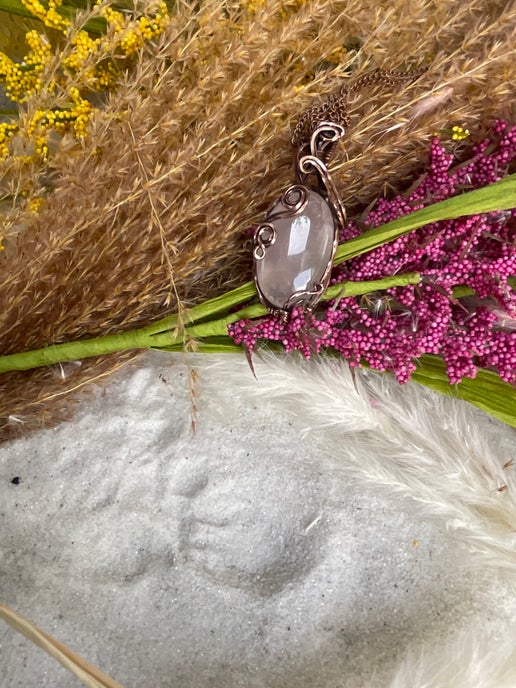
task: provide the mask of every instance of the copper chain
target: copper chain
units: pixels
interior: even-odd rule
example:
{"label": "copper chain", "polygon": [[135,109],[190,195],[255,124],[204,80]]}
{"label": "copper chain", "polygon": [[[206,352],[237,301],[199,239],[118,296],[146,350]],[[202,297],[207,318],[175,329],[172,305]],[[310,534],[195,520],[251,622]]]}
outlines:
{"label": "copper chain", "polygon": [[349,117],[347,109],[349,95],[370,85],[380,83],[392,86],[404,81],[412,81],[419,77],[426,70],[422,69],[404,73],[379,69],[372,72],[365,74],[357,79],[349,86],[344,85],[337,92],[330,94],[324,102],[305,111],[299,118],[292,134],[292,144],[298,148],[309,142],[312,134],[321,122],[328,121],[347,127],[349,123]]}

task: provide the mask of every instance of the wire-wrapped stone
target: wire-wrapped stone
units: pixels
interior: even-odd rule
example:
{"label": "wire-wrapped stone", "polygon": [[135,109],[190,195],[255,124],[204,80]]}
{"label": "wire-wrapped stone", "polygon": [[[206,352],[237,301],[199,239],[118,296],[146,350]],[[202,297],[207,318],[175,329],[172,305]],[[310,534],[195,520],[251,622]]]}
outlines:
{"label": "wire-wrapped stone", "polygon": [[257,290],[263,303],[272,311],[286,314],[294,306],[312,307],[327,286],[337,239],[338,224],[331,206],[321,194],[298,183],[288,188],[267,214],[265,220],[256,230],[254,240],[254,276]]}

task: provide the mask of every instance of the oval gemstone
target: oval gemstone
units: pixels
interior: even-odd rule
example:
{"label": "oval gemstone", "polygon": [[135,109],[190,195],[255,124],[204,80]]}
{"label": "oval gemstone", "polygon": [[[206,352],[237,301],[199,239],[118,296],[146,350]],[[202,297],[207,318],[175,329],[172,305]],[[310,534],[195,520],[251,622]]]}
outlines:
{"label": "oval gemstone", "polygon": [[[289,192],[276,202],[269,212],[262,228],[264,239],[264,245],[255,256],[254,271],[255,279],[259,292],[268,305],[281,310],[286,310],[294,295],[298,295],[300,299],[295,299],[297,305],[308,305],[314,301],[314,295],[309,293],[316,291],[323,280],[333,257],[336,232],[336,222],[330,205],[319,193],[304,187],[302,192],[306,194],[306,201],[294,215],[285,201]],[[259,244],[260,226],[255,236],[255,245]]]}

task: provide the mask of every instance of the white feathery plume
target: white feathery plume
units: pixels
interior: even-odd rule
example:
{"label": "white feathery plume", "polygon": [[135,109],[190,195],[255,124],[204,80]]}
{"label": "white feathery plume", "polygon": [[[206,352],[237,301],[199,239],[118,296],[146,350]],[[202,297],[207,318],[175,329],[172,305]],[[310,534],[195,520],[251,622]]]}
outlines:
{"label": "white feathery plume", "polygon": [[403,501],[405,509],[410,504],[419,518],[431,518],[449,530],[481,561],[492,566],[516,570],[516,464],[513,460],[516,437],[514,429],[494,420],[463,401],[445,397],[414,383],[399,385],[392,376],[358,370],[353,377],[346,362],[317,358],[307,361],[298,356],[259,355],[253,358],[256,380],[243,359],[221,357],[214,363],[208,376],[213,383],[213,394],[231,378],[233,391],[244,397],[267,399],[292,415],[300,430],[322,443],[335,467],[362,486]]}
{"label": "white feathery plume", "polygon": [[[512,459],[516,445],[516,432],[463,401],[445,397],[415,383],[400,386],[392,376],[363,371],[352,374],[346,361],[316,358],[309,362],[296,355],[284,356],[261,354],[253,356],[254,378],[244,357],[222,356],[215,360],[199,359],[203,379],[212,398],[229,393],[243,403],[253,404],[260,400],[276,405],[289,414],[303,433],[312,435],[328,452],[327,456],[335,469],[356,481],[357,486],[368,491],[374,490],[401,503],[400,508],[411,506],[417,517],[432,520],[451,531],[469,554],[469,563],[493,567],[490,575],[506,577],[516,572],[516,461]],[[512,688],[516,685],[516,655],[513,632],[501,619],[496,634],[477,623],[454,636],[434,639],[423,646],[415,645],[398,662],[387,688]]]}
{"label": "white feathery plume", "polygon": [[394,675],[387,688],[514,688],[516,684],[516,650],[513,633],[509,632],[504,636],[496,638],[477,624],[465,632],[445,641],[435,642],[433,646],[424,648],[418,652],[409,653],[398,665]]}

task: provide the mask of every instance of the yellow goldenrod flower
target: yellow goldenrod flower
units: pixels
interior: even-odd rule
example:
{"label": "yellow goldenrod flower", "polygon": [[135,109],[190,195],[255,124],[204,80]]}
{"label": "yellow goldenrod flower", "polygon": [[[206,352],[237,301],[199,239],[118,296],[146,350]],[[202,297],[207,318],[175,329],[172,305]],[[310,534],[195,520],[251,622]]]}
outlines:
{"label": "yellow goldenrod flower", "polygon": [[126,25],[126,21],[122,13],[114,10],[108,6],[101,9],[100,13],[102,17],[104,17],[109,27],[117,32],[123,31]]}
{"label": "yellow goldenrod flower", "polygon": [[79,91],[75,86],[69,90],[69,94],[75,106],[70,111],[70,121],[72,122],[75,133],[78,138],[82,138],[86,136],[89,119],[92,109],[92,107],[88,100],[81,96]]}
{"label": "yellow goldenrod flower", "polygon": [[35,214],[37,214],[39,211],[44,201],[44,197],[35,197],[31,199],[30,200],[28,204],[29,211]]}
{"label": "yellow goldenrod flower", "polygon": [[71,54],[63,60],[63,66],[75,73],[81,72],[83,76],[88,82],[95,78],[95,65],[93,59],[96,55],[100,41],[100,38],[92,39],[86,30],[81,30],[76,35],[71,42],[72,50]]}
{"label": "yellow goldenrod flower", "polygon": [[457,140],[455,141],[463,140],[469,136],[470,134],[469,130],[465,129],[464,129],[460,126],[453,126],[452,129],[452,140]]}
{"label": "yellow goldenrod flower", "polygon": [[242,8],[248,12],[252,16],[256,15],[257,13],[265,7],[265,0],[241,0],[241,4]]}
{"label": "yellow goldenrod flower", "polygon": [[119,76],[119,72],[116,68],[113,62],[108,62],[107,65],[99,65],[96,69],[96,81],[98,88],[102,90],[106,90],[114,86],[116,82],[117,77]]}
{"label": "yellow goldenrod flower", "polygon": [[118,50],[126,56],[134,54],[138,49],[142,47],[145,41],[154,39],[160,35],[168,23],[169,19],[168,11],[165,2],[160,2],[149,12],[149,16],[144,16],[134,20],[108,7],[103,9],[102,13],[108,24],[108,35],[110,30],[112,31],[113,40]]}
{"label": "yellow goldenrod flower", "polygon": [[30,50],[20,63],[15,62],[3,53],[0,53],[0,79],[4,81],[6,94],[9,99],[16,102],[23,102],[30,96],[40,91],[42,84],[40,76],[48,61],[51,57],[52,48],[46,37],[40,35],[33,30],[26,33],[26,40],[29,46]]}
{"label": "yellow goldenrod flower", "polygon": [[143,44],[143,39],[141,35],[137,30],[133,29],[127,29],[123,34],[119,40],[119,46],[122,52],[127,56],[132,54],[136,52]]}
{"label": "yellow goldenrod flower", "polygon": [[57,10],[62,4],[62,0],[48,0],[48,4],[47,8],[40,0],[22,0],[22,3],[26,9],[30,11],[33,15],[39,19],[49,28],[59,30],[64,33],[70,24],[70,21],[62,17]]}
{"label": "yellow goldenrod flower", "polygon": [[[131,56],[148,41],[158,37],[164,30],[170,20],[166,4],[162,1],[148,4],[143,14],[136,15],[115,10],[108,6],[99,8],[98,12],[107,22],[107,32],[94,38],[84,29],[77,31],[64,46],[56,45],[45,35],[35,30],[26,33],[27,53],[19,63],[0,51],[0,82],[4,83],[6,96],[14,102],[25,102],[44,93],[46,102],[32,111],[32,115],[21,123],[0,123],[0,158],[12,155],[25,164],[48,159],[54,143],[48,148],[52,136],[70,133],[78,139],[85,137],[93,107],[83,94],[109,89],[115,86],[120,74],[119,59]],[[72,23],[59,14],[62,0],[22,0],[25,7],[48,27],[66,34]],[[53,93],[69,94],[69,104],[50,107],[47,97]],[[15,133],[19,133],[20,144],[16,150],[8,143]],[[37,209],[35,199],[30,209]],[[46,71],[51,61],[53,69]]]}
{"label": "yellow goldenrod flower", "polygon": [[45,161],[48,157],[49,150],[46,136],[38,136],[35,141],[35,153],[39,156]]}
{"label": "yellow goldenrod flower", "polygon": [[4,122],[0,124],[0,159],[5,158],[9,154],[8,141],[19,129],[18,124]]}

